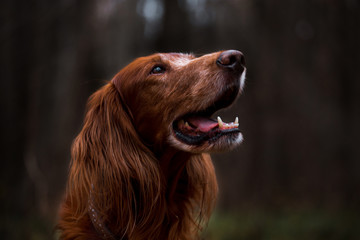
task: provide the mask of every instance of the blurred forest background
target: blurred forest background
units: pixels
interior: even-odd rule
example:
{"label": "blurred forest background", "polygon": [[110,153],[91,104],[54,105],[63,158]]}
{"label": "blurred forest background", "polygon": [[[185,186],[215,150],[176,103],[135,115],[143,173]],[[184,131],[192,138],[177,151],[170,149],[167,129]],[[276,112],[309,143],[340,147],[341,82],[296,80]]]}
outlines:
{"label": "blurred forest background", "polygon": [[87,97],[134,58],[156,52],[189,52],[200,54],[226,49],[238,49],[244,53],[248,69],[247,82],[244,93],[234,107],[222,114],[229,122],[238,114],[245,141],[240,148],[230,153],[213,155],[220,186],[220,193],[218,206],[203,237],[210,240],[227,239],[265,240],[360,239],[360,50],[360,4],[358,0],[122,0],[2,0],[0,4],[0,80],[1,132],[0,203],[0,239],[29,239],[33,240],[52,239],[58,206],[65,187],[71,142],[80,130]]}

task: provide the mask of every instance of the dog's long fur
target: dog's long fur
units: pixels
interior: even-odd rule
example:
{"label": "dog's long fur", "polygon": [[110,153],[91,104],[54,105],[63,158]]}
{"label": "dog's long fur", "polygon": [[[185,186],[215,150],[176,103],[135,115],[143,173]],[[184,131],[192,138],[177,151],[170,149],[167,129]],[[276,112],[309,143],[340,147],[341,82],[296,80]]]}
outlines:
{"label": "dog's long fur", "polygon": [[[87,240],[92,239],[129,239],[133,240],[156,239],[196,239],[200,231],[209,218],[215,203],[217,192],[217,184],[214,169],[209,155],[201,152],[217,151],[232,148],[236,144],[227,139],[220,138],[217,142],[193,146],[183,144],[174,137],[172,126],[174,120],[190,111],[194,112],[203,110],[206,106],[211,105],[220,94],[231,87],[230,75],[216,65],[216,60],[222,52],[218,52],[197,58],[186,54],[157,54],[137,59],[122,70],[107,84],[90,97],[82,130],[73,142],[71,154],[72,158],[65,198],[60,210],[60,218],[58,226],[61,232],[61,239]],[[152,69],[159,64],[164,72],[153,72]]]}

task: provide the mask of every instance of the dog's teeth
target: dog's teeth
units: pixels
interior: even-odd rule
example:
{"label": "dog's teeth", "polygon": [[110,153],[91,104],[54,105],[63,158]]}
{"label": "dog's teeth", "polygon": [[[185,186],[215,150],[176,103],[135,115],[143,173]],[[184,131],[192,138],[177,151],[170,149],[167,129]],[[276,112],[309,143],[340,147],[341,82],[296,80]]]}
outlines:
{"label": "dog's teeth", "polygon": [[221,118],[218,116],[217,118],[220,130],[221,129],[224,127],[224,124]]}
{"label": "dog's teeth", "polygon": [[184,124],[186,128],[190,128],[190,127],[188,123],[189,122],[185,122],[185,124]]}
{"label": "dog's teeth", "polygon": [[235,124],[239,124],[239,120],[238,117],[236,117],[234,123]]}

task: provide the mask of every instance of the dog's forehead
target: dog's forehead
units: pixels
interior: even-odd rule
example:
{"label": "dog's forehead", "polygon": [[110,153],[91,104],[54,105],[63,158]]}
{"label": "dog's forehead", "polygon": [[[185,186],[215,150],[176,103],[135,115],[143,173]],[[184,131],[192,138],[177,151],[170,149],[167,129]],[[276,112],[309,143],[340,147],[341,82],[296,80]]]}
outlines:
{"label": "dog's forehead", "polygon": [[172,66],[177,67],[181,67],[186,65],[192,60],[196,57],[195,56],[191,54],[181,53],[163,53],[165,54],[160,54],[161,59],[166,62],[170,63]]}

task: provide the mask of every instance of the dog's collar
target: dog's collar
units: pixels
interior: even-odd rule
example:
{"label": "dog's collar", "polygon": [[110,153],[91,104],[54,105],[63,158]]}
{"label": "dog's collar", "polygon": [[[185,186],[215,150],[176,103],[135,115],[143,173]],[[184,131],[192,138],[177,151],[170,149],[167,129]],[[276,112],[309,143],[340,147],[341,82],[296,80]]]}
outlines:
{"label": "dog's collar", "polygon": [[[118,240],[118,239],[108,228],[102,220],[98,213],[94,205],[94,202],[92,192],[94,187],[92,184],[91,188],[92,187],[90,191],[88,203],[88,213],[93,226],[97,232],[101,237],[101,239],[106,240]],[[119,239],[121,240],[124,238],[123,237]]]}
{"label": "dog's collar", "polygon": [[90,194],[88,209],[88,213],[91,221],[94,227],[97,232],[101,237],[104,240],[117,240],[117,239],[114,234],[110,231],[101,219],[98,213],[93,205],[93,203],[91,195]]}

